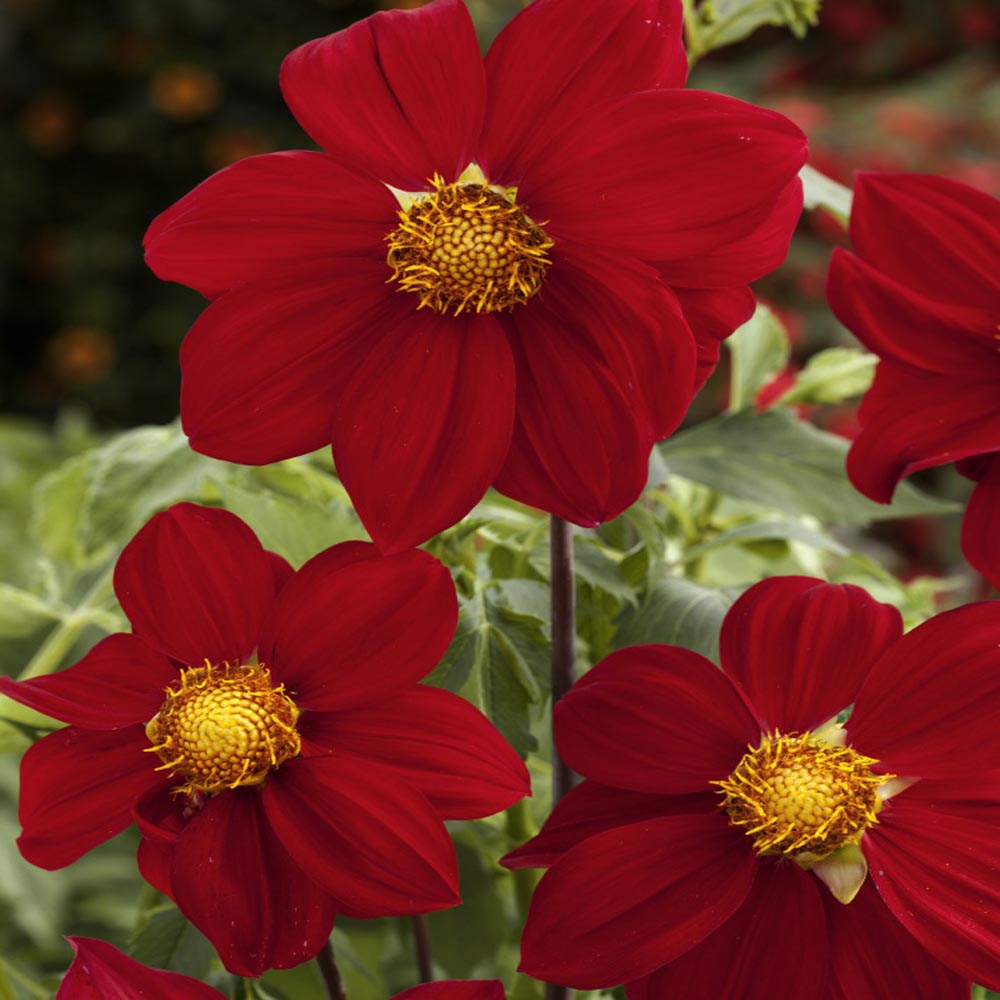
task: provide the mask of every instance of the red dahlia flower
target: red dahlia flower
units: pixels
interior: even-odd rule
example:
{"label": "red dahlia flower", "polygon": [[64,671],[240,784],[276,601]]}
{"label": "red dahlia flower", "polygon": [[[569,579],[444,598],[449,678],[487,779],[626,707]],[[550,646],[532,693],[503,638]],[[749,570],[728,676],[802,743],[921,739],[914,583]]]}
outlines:
{"label": "red dahlia flower", "polygon": [[75,952],[75,957],[58,990],[55,1000],[225,1000],[222,994],[210,986],[184,975],[150,968],[128,957],[111,945],[100,940],[81,937],[68,937]]}
{"label": "red dahlia flower", "polygon": [[[551,867],[535,891],[522,942],[522,970],[540,978],[589,990],[625,982],[630,1000],[696,996],[724,1000],[881,1000],[892,995],[968,1000],[971,979],[995,989],[1000,983],[1000,787],[994,777],[1000,758],[995,722],[1000,712],[1000,614],[995,603],[972,605],[940,615],[901,637],[900,614],[853,586],[789,576],[758,583],[737,601],[724,620],[721,636],[721,668],[685,649],[650,644],[613,653],[585,675],[556,708],[554,724],[560,755],[587,779],[560,802],[538,836],[506,857],[507,867]],[[847,723],[837,725],[838,712],[854,703]]]}
{"label": "red dahlia flower", "polygon": [[896,174],[859,174],[849,229],[856,255],[835,249],[828,278],[828,299],[835,314],[879,359],[874,383],[858,410],[862,429],[848,455],[847,470],[854,485],[873,500],[888,503],[899,480],[917,470],[958,460],[960,471],[978,482],[967,507],[962,530],[962,549],[969,563],[1000,587],[1000,201],[962,184],[931,176]]}
{"label": "red dahlia flower", "polygon": [[115,571],[115,590],[134,632],[106,637],[78,664],[51,676],[24,681],[0,680],[0,691],[70,726],[45,737],[27,751],[21,767],[21,853],[32,863],[52,870],[66,865],[137,820],[142,837],[138,861],[146,881],[171,896],[189,919],[210,938],[230,972],[250,976],[312,958],[329,936],[336,912],[362,917],[417,913],[458,904],[456,859],[443,821],[496,813],[529,792],[528,774],[521,760],[476,708],[451,693],[416,683],[436,665],[456,628],[457,604],[451,576],[432,556],[418,550],[382,558],[371,544],[350,542],[325,550],[293,574],[287,562],[265,551],[246,524],[227,512],[182,503],[153,518],[124,549]]}
{"label": "red dahlia flower", "polygon": [[392,1000],[504,1000],[504,991],[502,983],[497,980],[439,980],[415,986],[396,995]]}
{"label": "red dahlia flower", "polygon": [[181,413],[194,449],[247,465],[270,462],[332,444],[336,466],[369,533],[386,553],[417,544],[462,518],[491,484],[505,494],[587,526],[615,516],[636,499],[645,484],[650,447],[677,427],[695,391],[718,359],[719,343],[754,309],[747,283],[780,264],[800,209],[804,135],[785,117],[721,95],[686,90],[680,0],[591,0],[583,17],[576,0],[535,0],[500,34],[483,62],[465,3],[439,0],[419,10],[383,12],[289,54],[280,81],[291,111],[324,152],[287,152],[248,158],[214,175],[154,221],[146,237],[147,261],[160,277],[189,285],[213,299],[183,343]]}

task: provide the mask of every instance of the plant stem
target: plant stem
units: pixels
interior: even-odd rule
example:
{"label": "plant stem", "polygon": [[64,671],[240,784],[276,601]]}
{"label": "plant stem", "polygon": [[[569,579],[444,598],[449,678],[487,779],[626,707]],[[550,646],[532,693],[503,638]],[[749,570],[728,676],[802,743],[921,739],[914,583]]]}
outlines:
{"label": "plant stem", "polygon": [[420,983],[427,983],[433,980],[433,968],[431,947],[428,929],[424,915],[417,914],[412,917],[412,926]]}
{"label": "plant stem", "polygon": [[323,947],[317,955],[316,959],[324,984],[328,1000],[346,1000],[346,994],[333,951],[332,940],[328,938]]}
{"label": "plant stem", "polygon": [[[513,846],[519,846],[531,838],[537,832],[534,826],[526,799],[522,799],[509,808],[506,813],[506,831]],[[519,921],[518,934],[523,929],[533,893],[539,877],[537,872],[528,867],[511,872],[514,882],[514,888]]]}
{"label": "plant stem", "polygon": [[694,0],[682,0],[685,41],[685,46],[688,54],[689,68],[695,64],[704,52],[704,46],[702,42],[699,21],[699,16],[695,8]]}

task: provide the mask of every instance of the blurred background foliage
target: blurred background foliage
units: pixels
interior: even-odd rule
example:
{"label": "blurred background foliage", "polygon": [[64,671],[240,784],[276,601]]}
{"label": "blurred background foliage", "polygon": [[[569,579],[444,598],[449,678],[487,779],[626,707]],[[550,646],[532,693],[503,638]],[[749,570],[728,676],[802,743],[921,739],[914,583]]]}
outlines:
{"label": "blurred background foliage", "polygon": [[[141,239],[149,220],[211,172],[249,154],[310,145],[282,104],[276,80],[280,61],[295,46],[372,13],[366,0],[244,0],[238,11],[218,0],[0,0],[0,57],[6,70],[0,92],[0,200],[6,213],[0,241],[0,670],[18,677],[46,672],[77,658],[101,636],[124,626],[110,587],[110,573],[121,546],[154,511],[181,498],[225,506],[247,520],[266,544],[298,565],[324,546],[363,534],[325,453],[251,470],[194,455],[176,425],[179,343],[203,304],[195,292],[156,281],[142,264]],[[581,667],[626,644],[671,641],[715,656],[719,620],[742,587],[768,573],[805,573],[860,583],[902,609],[909,623],[986,592],[964,568],[957,550],[956,506],[906,487],[890,509],[870,504],[851,489],[842,462],[872,365],[824,306],[823,286],[830,247],[846,240],[837,219],[820,211],[805,215],[786,265],[756,288],[766,307],[733,339],[717,374],[693,406],[688,427],[655,452],[647,495],[614,523],[575,536]],[[858,168],[933,171],[1000,193],[1000,7],[992,0],[827,0],[814,27],[815,2],[717,0],[699,7],[706,36],[725,27],[728,12],[753,6],[759,31],[697,62],[691,84],[756,101],[790,115],[810,135],[812,165],[847,185]],[[458,691],[480,705],[528,760],[537,780],[534,800],[505,816],[454,826],[465,904],[428,918],[438,975],[503,977],[517,1000],[538,1000],[538,984],[514,977],[519,926],[534,875],[504,873],[494,862],[546,815],[547,520],[492,494],[463,522],[430,544],[454,572],[463,607],[456,640],[431,681]],[[234,982],[213,963],[211,948],[135,874],[133,835],[123,835],[59,874],[34,870],[14,851],[18,756],[52,722],[0,699],[0,1000],[49,997],[71,956],[63,932],[105,937],[147,962],[206,978],[235,998],[321,1000],[321,988],[312,964],[250,984]],[[407,920],[339,923],[334,938],[352,1000],[376,1000],[413,984],[417,973]],[[468,0],[485,44],[520,7],[519,0]],[[921,481],[936,495],[961,498],[968,486],[947,470],[931,470]]]}

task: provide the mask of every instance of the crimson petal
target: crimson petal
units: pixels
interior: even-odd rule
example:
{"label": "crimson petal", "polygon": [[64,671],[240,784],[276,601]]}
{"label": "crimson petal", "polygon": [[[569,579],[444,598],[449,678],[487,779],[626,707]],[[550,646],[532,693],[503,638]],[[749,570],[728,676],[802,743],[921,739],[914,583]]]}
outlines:
{"label": "crimson petal", "polygon": [[846,725],[852,745],[881,761],[884,769],[898,775],[931,778],[958,777],[971,771],[982,774],[1000,768],[1000,742],[996,738],[996,721],[1000,714],[1000,673],[997,669],[997,651],[1000,646],[1000,615],[995,601],[969,605],[940,614],[913,629],[887,650],[871,668],[857,696],[852,714]]}
{"label": "crimson petal", "polygon": [[336,398],[372,348],[373,331],[395,328],[403,319],[405,302],[384,287],[388,271],[384,264],[357,259],[307,264],[227,293],[204,311],[184,339],[180,353],[182,373],[181,412],[183,426],[194,450],[218,458],[256,466],[316,450],[330,443]]}
{"label": "crimson petal", "polygon": [[720,637],[720,657],[724,672],[744,691],[764,729],[804,733],[835,716],[852,703],[870,667],[902,634],[902,617],[896,608],[877,602],[859,587],[849,584],[833,585],[811,577],[774,577],[754,585],[739,598],[725,616]]}
{"label": "crimson petal", "polygon": [[1000,455],[993,455],[988,461],[969,499],[962,523],[961,536],[962,551],[969,563],[995,586],[1000,588]]}
{"label": "crimson petal", "polygon": [[213,988],[187,976],[148,967],[128,957],[108,943],[95,939],[80,937],[67,937],[75,952],[75,957],[56,994],[55,1000],[225,1000],[222,994]]}
{"label": "crimson petal", "polygon": [[457,862],[450,836],[425,796],[396,774],[364,758],[339,753],[336,757],[299,758],[285,766],[263,788],[263,801],[269,821],[281,843],[314,882],[336,897],[350,915],[373,917],[416,914],[459,904]]}
{"label": "crimson petal", "polygon": [[499,860],[500,864],[509,869],[550,867],[565,853],[587,838],[607,830],[667,815],[694,813],[709,814],[717,808],[717,796],[711,792],[664,796],[616,788],[588,779],[575,786],[557,803],[537,835]]}
{"label": "crimson petal", "polygon": [[562,759],[577,772],[602,783],[641,792],[671,794],[705,791],[709,782],[726,777],[738,763],[748,746],[760,741],[760,729],[731,683],[713,664],[695,652],[662,644],[630,647],[609,655],[586,674],[555,707],[554,734]]}
{"label": "crimson petal", "polygon": [[695,338],[697,347],[697,362],[694,391],[699,391],[715,369],[720,357],[720,344],[753,315],[756,307],[756,300],[751,290],[744,285],[729,288],[715,289],[699,289],[675,288],[674,291]]}
{"label": "crimson petal", "polygon": [[437,172],[450,182],[473,160],[484,114],[485,74],[472,21],[462,0],[438,0],[417,10],[380,12],[328,37],[309,42],[289,54],[281,66],[281,87],[288,106],[307,133],[340,163],[404,190],[418,190]]}
{"label": "crimson petal", "polygon": [[522,760],[479,710],[459,696],[440,689],[419,685],[385,700],[348,711],[306,713],[299,728],[306,748],[313,742],[338,757],[343,752],[375,761],[396,772],[403,781],[424,793],[443,820],[481,818],[503,810],[530,793],[530,778]]}
{"label": "crimson petal", "polygon": [[778,998],[821,998],[827,977],[827,943],[823,903],[816,879],[792,863],[777,864],[769,859],[760,865],[746,900],[727,921],[695,947],[648,976],[638,991],[631,986],[625,990],[630,999],[691,996],[696,983],[697,996],[721,1000],[774,1000]]}
{"label": "crimson petal", "polygon": [[465,314],[455,317],[415,309],[416,298],[407,293],[398,295],[411,309],[397,328],[371,345],[368,356],[338,399],[333,436],[333,455],[339,474],[366,529],[384,552],[395,552],[423,542],[461,519],[481,498],[500,469],[509,446],[514,413],[514,364],[500,323],[494,317]]}
{"label": "crimson petal", "polygon": [[187,825],[176,844],[171,882],[177,904],[186,917],[209,938],[228,972],[253,978],[272,968],[289,968],[309,960],[320,950],[332,931],[336,907],[331,897],[296,866],[267,822],[258,789],[233,789],[211,798]]}
{"label": "crimson petal", "polygon": [[486,56],[488,96],[486,120],[478,159],[492,182],[516,186],[537,160],[550,156],[548,141],[551,134],[567,122],[590,114],[595,106],[636,91],[684,86],[688,65],[681,38],[683,18],[678,0],[592,0],[583,18],[575,0],[538,0],[520,12],[497,37]]}
{"label": "crimson petal", "polygon": [[403,991],[395,996],[392,1000],[504,1000],[503,984],[497,980],[442,980],[422,984]]}
{"label": "crimson petal", "polygon": [[426,552],[413,550],[382,558],[373,545],[355,542],[334,546],[311,559],[282,590],[261,640],[260,656],[294,695],[298,705],[311,711],[331,711],[372,704],[413,684],[433,670],[450,643],[457,621],[457,600],[451,576],[442,564]]}
{"label": "crimson petal", "polygon": [[827,1000],[881,1000],[893,996],[932,997],[936,1000],[970,1000],[970,983],[943,965],[924,949],[891,913],[870,880],[866,880],[854,900],[847,906],[840,904],[828,893],[822,893],[826,910],[831,961]]}
{"label": "crimson petal", "polygon": [[385,265],[385,235],[396,227],[397,200],[381,182],[351,172],[321,153],[300,151],[268,154],[246,158],[211,176],[152,222],[144,240],[147,264],[161,279],[180,282],[213,298],[236,286],[320,260],[333,272],[339,257],[370,257]]}
{"label": "crimson petal", "polygon": [[1000,952],[1000,886],[996,877],[1000,866],[1000,845],[996,835],[996,804],[979,812],[973,804],[936,800],[932,782],[919,782],[888,801],[877,825],[869,829],[862,844],[871,875],[884,902],[903,926],[939,961],[962,976],[994,990],[1000,989],[997,956]]}
{"label": "crimson petal", "polygon": [[540,979],[581,989],[600,989],[642,977],[687,951],[725,922],[747,898],[758,862],[743,836],[716,815],[689,815],[654,819],[598,833],[564,854],[543,877],[534,894],[522,939],[520,971]]}
{"label": "crimson petal", "polygon": [[534,217],[552,220],[546,228],[554,236],[647,260],[682,261],[715,251],[761,227],[806,159],[804,134],[785,117],[729,97],[701,91],[663,90],[641,92],[604,106],[547,139],[547,155],[526,178],[517,198]]}
{"label": "crimson petal", "polygon": [[234,514],[184,502],[154,516],[124,548],[114,571],[115,593],[137,636],[150,646],[188,665],[199,666],[206,660],[215,663],[246,658],[257,645],[262,623],[274,599],[275,579],[267,555],[251,529]]}
{"label": "crimson petal", "polygon": [[19,682],[0,676],[0,692],[54,719],[89,729],[114,729],[147,721],[155,715],[164,701],[164,689],[179,678],[177,670],[166,658],[132,635],[119,633],[104,638],[76,664],[50,675]]}
{"label": "crimson petal", "polygon": [[27,861],[49,871],[69,865],[91,849],[121,832],[132,823],[132,805],[144,792],[166,781],[155,769],[162,762],[154,755],[142,752],[151,748],[143,726],[138,725],[112,731],[89,731],[71,726],[43,737],[27,750],[21,762],[19,816],[23,831],[17,845]]}

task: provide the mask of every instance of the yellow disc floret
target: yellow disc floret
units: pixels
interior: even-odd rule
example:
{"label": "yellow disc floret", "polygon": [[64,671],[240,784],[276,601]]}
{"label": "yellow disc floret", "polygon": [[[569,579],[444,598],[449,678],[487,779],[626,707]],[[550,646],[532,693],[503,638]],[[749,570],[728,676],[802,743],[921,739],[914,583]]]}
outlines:
{"label": "yellow disc floret", "polygon": [[262,664],[210,664],[206,666],[182,670],[179,688],[166,688],[166,698],[158,714],[146,725],[146,733],[163,764],[158,770],[168,770],[185,781],[173,791],[179,793],[214,793],[230,787],[261,784],[271,770],[300,753],[301,743],[295,727],[300,713],[282,685],[272,686],[269,670]]}
{"label": "yellow disc floret", "polygon": [[810,863],[826,857],[847,844],[857,844],[865,830],[876,822],[882,799],[877,790],[894,775],[873,773],[871,769],[878,762],[845,746],[835,746],[809,735],[765,735],[758,747],[745,754],[733,772],[726,779],[716,782],[723,794],[723,806],[732,824],[745,830],[758,854],[787,855]]}
{"label": "yellow disc floret", "polygon": [[389,247],[387,261],[400,288],[419,295],[419,307],[429,306],[439,313],[486,312],[508,310],[527,301],[539,291],[550,263],[547,252],[554,245],[541,227],[530,219],[507,192],[483,183],[445,184],[439,176],[432,178],[433,192],[413,198],[411,205],[399,212],[400,226],[387,236]]}

